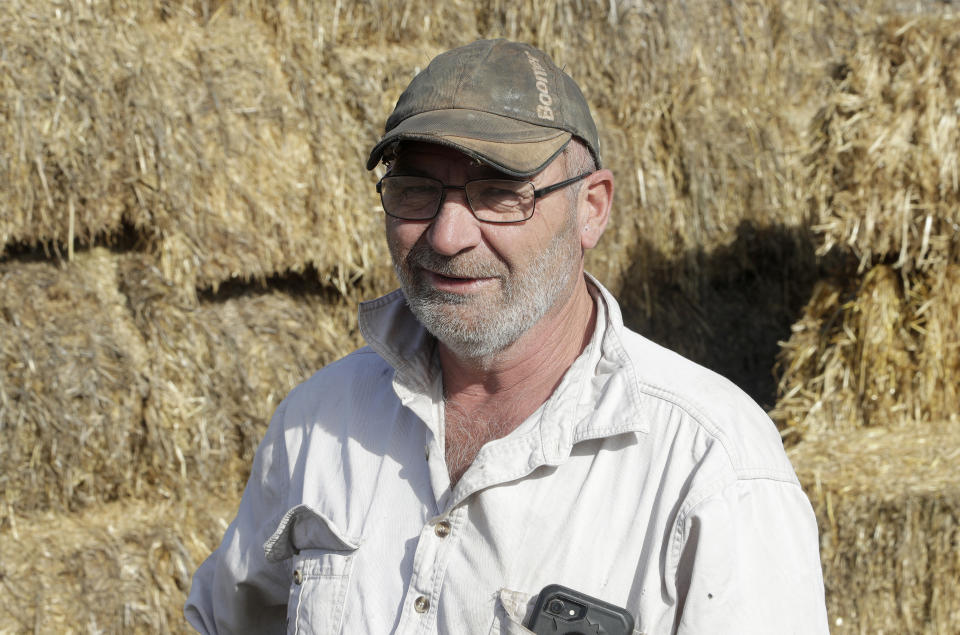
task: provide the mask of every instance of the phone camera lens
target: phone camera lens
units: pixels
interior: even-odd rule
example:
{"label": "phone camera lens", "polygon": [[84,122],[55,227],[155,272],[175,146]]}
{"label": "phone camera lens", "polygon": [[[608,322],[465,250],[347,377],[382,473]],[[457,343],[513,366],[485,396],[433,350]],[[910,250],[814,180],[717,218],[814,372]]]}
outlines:
{"label": "phone camera lens", "polygon": [[564,604],[561,600],[557,599],[552,599],[548,604],[548,611],[553,614],[558,615],[562,615],[564,612]]}

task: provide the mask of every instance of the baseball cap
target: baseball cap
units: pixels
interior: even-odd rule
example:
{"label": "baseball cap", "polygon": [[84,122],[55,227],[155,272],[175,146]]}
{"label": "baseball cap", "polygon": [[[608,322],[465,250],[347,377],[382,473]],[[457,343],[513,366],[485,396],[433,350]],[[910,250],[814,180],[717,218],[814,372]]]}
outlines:
{"label": "baseball cap", "polygon": [[384,135],[371,151],[366,167],[371,170],[378,164],[387,148],[397,141],[411,140],[450,146],[507,174],[524,178],[537,173],[559,154],[572,137],[577,137],[588,147],[597,165],[601,166],[598,133],[586,100],[576,83],[543,52],[528,44],[498,39],[477,41],[441,54],[413,79],[401,96],[386,123]]}

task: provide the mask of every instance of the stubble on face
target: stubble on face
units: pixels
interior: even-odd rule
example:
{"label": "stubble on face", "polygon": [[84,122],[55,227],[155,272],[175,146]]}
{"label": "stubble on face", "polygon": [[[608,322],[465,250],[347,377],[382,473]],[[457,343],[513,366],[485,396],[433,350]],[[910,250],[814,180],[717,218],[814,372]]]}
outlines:
{"label": "stubble on face", "polygon": [[[570,209],[561,228],[542,251],[522,265],[511,267],[493,256],[482,256],[469,253],[446,256],[436,253],[423,241],[417,242],[405,256],[393,241],[389,241],[395,269],[410,309],[426,329],[461,358],[476,360],[487,359],[511,345],[558,304],[576,271],[579,254],[574,210]],[[458,278],[491,278],[497,281],[496,288],[484,293],[464,294],[442,291],[430,285],[423,273],[424,269],[446,276]]]}

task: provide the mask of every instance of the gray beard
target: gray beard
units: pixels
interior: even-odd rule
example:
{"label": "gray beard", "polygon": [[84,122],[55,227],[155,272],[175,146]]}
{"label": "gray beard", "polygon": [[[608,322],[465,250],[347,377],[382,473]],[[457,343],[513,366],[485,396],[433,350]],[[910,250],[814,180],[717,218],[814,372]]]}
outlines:
{"label": "gray beard", "polygon": [[[499,261],[493,264],[471,261],[462,256],[446,257],[435,253],[423,243],[416,244],[407,255],[402,267],[394,256],[395,269],[410,309],[427,330],[459,357],[474,360],[488,359],[511,345],[556,305],[562,293],[569,285],[576,269],[572,265],[578,261],[579,249],[571,234],[576,230],[572,216],[565,226],[523,271],[510,272]],[[500,297],[493,301],[440,291],[430,286],[416,273],[422,267],[444,275],[467,277],[498,277],[501,285]],[[469,305],[476,303],[470,320],[457,307],[469,310]]]}

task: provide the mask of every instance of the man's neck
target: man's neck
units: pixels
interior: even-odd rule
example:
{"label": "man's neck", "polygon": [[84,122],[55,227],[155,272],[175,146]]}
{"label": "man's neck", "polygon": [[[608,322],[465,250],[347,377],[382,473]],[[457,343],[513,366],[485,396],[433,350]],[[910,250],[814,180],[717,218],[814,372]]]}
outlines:
{"label": "man's neck", "polygon": [[446,417],[446,456],[452,482],[456,482],[469,466],[484,443],[508,434],[546,401],[560,383],[565,373],[589,343],[595,326],[596,306],[582,274],[574,291],[563,305],[550,312],[508,348],[487,359],[461,359],[440,342],[438,349],[443,376]]}

